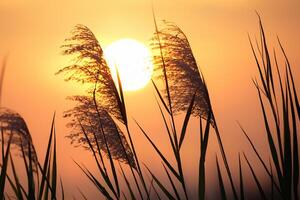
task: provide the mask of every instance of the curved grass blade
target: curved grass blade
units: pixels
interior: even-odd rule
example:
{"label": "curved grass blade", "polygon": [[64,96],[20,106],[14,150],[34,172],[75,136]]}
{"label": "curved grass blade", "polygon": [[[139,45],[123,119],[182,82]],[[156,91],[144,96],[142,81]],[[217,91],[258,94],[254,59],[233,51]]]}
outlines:
{"label": "curved grass blade", "polygon": [[257,187],[259,191],[260,195],[263,200],[267,200],[267,198],[259,181],[252,167],[245,154],[243,154],[246,161],[250,169],[252,175],[255,181]]}
{"label": "curved grass blade", "polygon": [[137,121],[135,121],[138,126],[144,135],[150,143],[152,146],[156,151],[166,165],[178,180],[181,181],[181,177],[179,175],[169,162],[161,152],[159,149],[150,138],[144,130],[139,124]]}
{"label": "curved grass blade", "polygon": [[168,199],[172,200],[176,200],[174,196],[173,198],[173,196],[168,190],[159,180],[151,171],[147,166],[144,167],[146,167],[148,171],[151,175],[153,179],[160,188],[164,194],[168,197]]}
{"label": "curved grass blade", "polygon": [[240,152],[238,156],[239,164],[239,170],[240,186],[240,200],[244,200],[245,199],[244,188],[243,177],[242,168],[240,156]]}
{"label": "curved grass blade", "polygon": [[45,174],[48,170],[48,166],[50,161],[49,157],[50,157],[52,141],[53,134],[55,126],[55,112],[53,116],[52,123],[50,133],[50,134],[47,147],[45,158],[43,168],[41,168],[41,171],[43,175],[41,182],[39,191],[38,200],[41,200],[43,195],[44,190],[46,181],[50,182],[48,181],[50,180],[46,180],[47,178],[46,174]]}
{"label": "curved grass blade", "polygon": [[189,106],[186,113],[184,121],[182,128],[180,137],[179,142],[179,150],[180,150],[182,143],[183,143],[186,132],[186,131],[190,117],[192,113],[192,111],[194,104],[196,92],[195,92],[193,96]]}
{"label": "curved grass blade", "polygon": [[[0,198],[1,200],[4,199],[5,185],[7,171],[8,163],[10,152],[10,148],[13,134],[11,134],[7,144],[7,147],[5,152],[5,154],[3,150],[2,152],[3,158],[3,162],[1,170],[0,181]],[[2,141],[4,141],[4,138],[2,133]]]}
{"label": "curved grass blade", "polygon": [[[204,134],[202,128],[202,124],[200,124],[200,132],[201,130],[200,138],[203,134],[203,140],[201,139],[201,148],[199,165],[199,169],[198,186],[198,195],[199,199],[205,199],[205,162],[206,154],[208,143],[209,136],[210,130],[210,122],[212,115],[212,114],[210,111],[208,115],[208,121],[207,119],[206,124],[204,132]],[[202,123],[201,120],[200,123]]]}
{"label": "curved grass blade", "polygon": [[166,173],[168,177],[169,181],[170,182],[174,192],[177,199],[180,200],[181,199],[178,192],[176,187],[167,169],[164,164],[162,164]]}
{"label": "curved grass blade", "polygon": [[125,181],[128,189],[129,189],[130,195],[132,200],[136,200],[136,198],[133,191],[129,181],[128,180],[121,165],[120,164],[121,163],[119,163],[121,171]]}
{"label": "curved grass blade", "polygon": [[51,184],[52,189],[51,194],[51,199],[55,199],[56,197],[56,193],[57,177],[57,165],[56,148],[56,137],[55,128],[54,130],[54,139],[53,150],[52,171],[52,176],[51,181],[52,179],[52,186]]}
{"label": "curved grass blade", "polygon": [[220,189],[221,197],[222,200],[226,200],[227,199],[226,197],[226,193],[222,177],[218,161],[218,158],[216,157],[217,175],[218,174],[219,185]]}

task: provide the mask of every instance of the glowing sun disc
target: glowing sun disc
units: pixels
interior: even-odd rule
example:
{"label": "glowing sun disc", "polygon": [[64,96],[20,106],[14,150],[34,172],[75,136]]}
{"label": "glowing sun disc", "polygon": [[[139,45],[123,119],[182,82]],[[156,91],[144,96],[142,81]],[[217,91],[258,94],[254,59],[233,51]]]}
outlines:
{"label": "glowing sun disc", "polygon": [[131,39],[122,39],[114,42],[108,46],[104,50],[104,55],[110,68],[115,83],[117,83],[117,78],[116,67],[117,67],[122,85],[123,89],[129,91],[137,90],[145,87],[150,80],[152,75],[153,67],[151,60],[151,55],[149,49],[143,44],[135,40]]}

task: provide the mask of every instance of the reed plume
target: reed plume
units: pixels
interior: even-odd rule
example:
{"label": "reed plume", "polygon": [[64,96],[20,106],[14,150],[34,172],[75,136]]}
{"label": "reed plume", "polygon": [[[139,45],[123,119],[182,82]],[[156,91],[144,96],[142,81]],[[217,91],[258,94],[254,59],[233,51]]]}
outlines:
{"label": "reed plume", "polygon": [[98,97],[97,100],[102,99],[98,103],[105,109],[113,116],[125,124],[127,123],[126,115],[124,111],[124,106],[114,82],[108,65],[104,58],[104,54],[99,42],[95,36],[89,28],[83,25],[77,25],[72,32],[72,36],[64,41],[68,44],[62,45],[63,51],[63,55],[73,55],[74,57],[73,64],[62,68],[55,74],[65,74],[65,80],[68,81],[72,80],[78,82],[82,83],[86,83],[91,86],[88,90],[88,93],[92,94],[95,90]]}
{"label": "reed plume", "polygon": [[69,110],[64,113],[64,117],[72,118],[70,122],[66,125],[72,129],[71,133],[67,137],[71,139],[71,143],[77,146],[82,146],[87,149],[89,149],[88,142],[82,130],[84,130],[93,148],[97,149],[97,144],[101,150],[107,154],[108,149],[106,147],[106,143],[108,147],[110,152],[113,159],[123,162],[130,165],[131,167],[136,168],[134,157],[129,145],[123,133],[115,123],[112,118],[109,114],[105,109],[101,107],[96,105],[92,97],[84,96],[72,96],[74,97],[69,97],[69,99],[77,102],[77,105],[73,108]]}
{"label": "reed plume", "polygon": [[22,116],[16,112],[6,108],[1,107],[3,108],[0,108],[0,128],[2,132],[6,135],[12,135],[11,142],[11,144],[15,145],[18,149],[19,151],[24,153],[25,157],[29,155],[29,151],[31,151],[31,157],[35,164],[36,162],[37,164],[37,157],[32,141],[31,135],[26,123]]}
{"label": "reed plume", "polygon": [[[195,97],[192,115],[207,119],[210,107],[208,95],[204,81],[200,73],[187,37],[179,27],[170,22],[164,21],[161,29],[157,31],[151,39],[151,46],[153,53],[153,59],[155,74],[154,79],[159,80],[164,80],[164,69],[166,74],[169,86],[170,98],[172,102],[170,106],[174,114],[187,110],[192,99],[195,93]],[[167,90],[163,90],[165,97],[168,98]]]}

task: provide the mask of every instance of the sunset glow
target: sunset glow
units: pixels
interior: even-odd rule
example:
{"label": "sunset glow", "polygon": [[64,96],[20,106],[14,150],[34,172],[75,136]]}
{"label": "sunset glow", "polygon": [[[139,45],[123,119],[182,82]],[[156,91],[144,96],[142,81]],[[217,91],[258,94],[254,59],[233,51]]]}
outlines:
{"label": "sunset glow", "polygon": [[131,39],[123,39],[116,41],[111,44],[104,50],[106,59],[111,70],[114,81],[117,82],[117,78],[116,67],[118,69],[123,88],[124,90],[131,91],[140,89],[144,87],[150,80],[153,69],[150,54],[150,52],[147,47],[143,44],[135,40]]}

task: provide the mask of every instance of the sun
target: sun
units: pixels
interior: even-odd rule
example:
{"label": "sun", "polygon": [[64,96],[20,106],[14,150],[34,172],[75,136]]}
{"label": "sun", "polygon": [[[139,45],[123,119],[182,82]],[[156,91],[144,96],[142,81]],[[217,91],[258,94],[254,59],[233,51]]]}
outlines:
{"label": "sun", "polygon": [[114,80],[117,84],[117,78],[116,67],[117,67],[122,85],[123,89],[127,91],[132,91],[140,89],[146,86],[150,81],[153,70],[153,65],[151,59],[151,54],[148,48],[142,43],[132,39],[121,39],[114,42],[107,46],[104,50],[104,55],[110,68]]}

